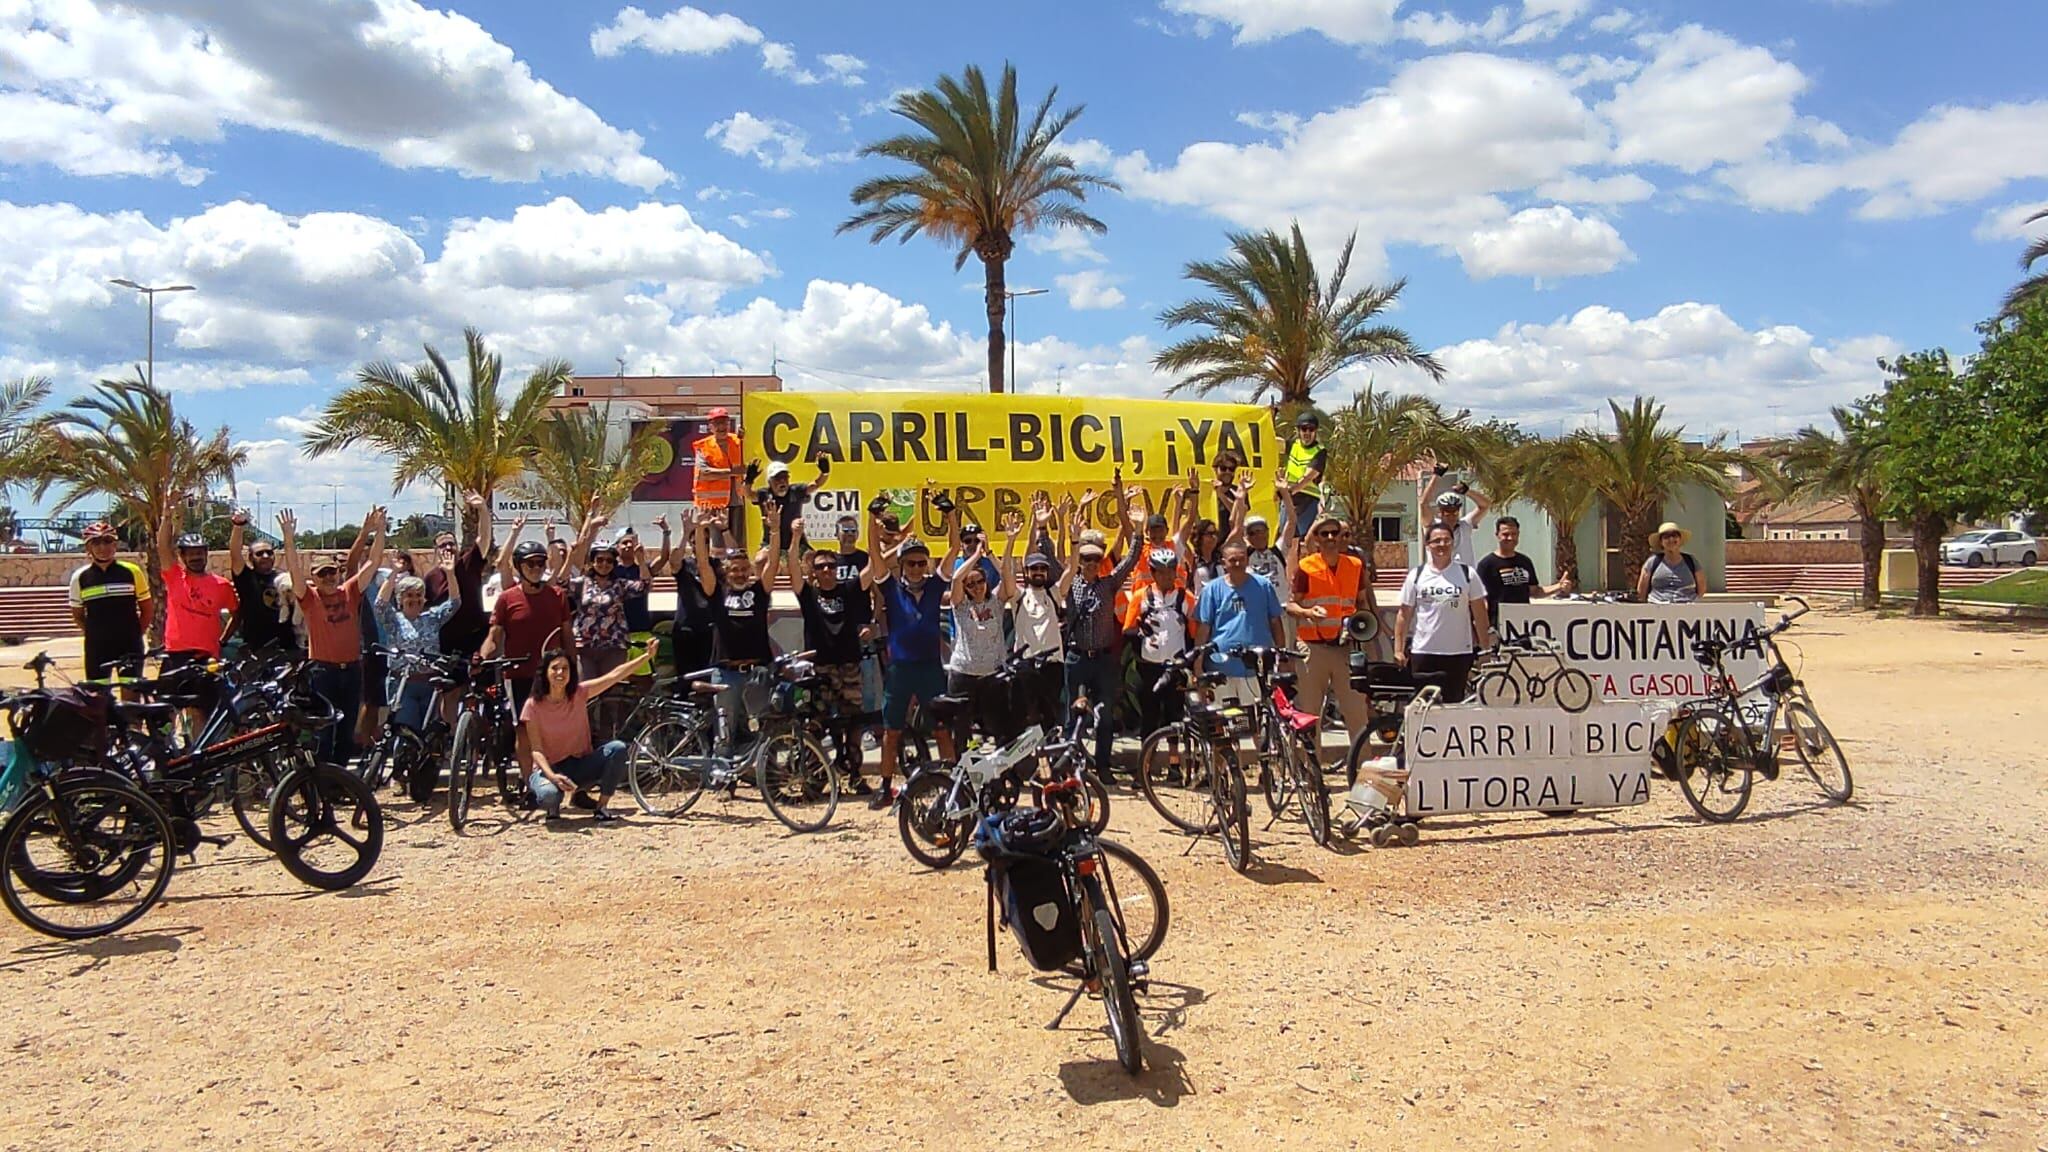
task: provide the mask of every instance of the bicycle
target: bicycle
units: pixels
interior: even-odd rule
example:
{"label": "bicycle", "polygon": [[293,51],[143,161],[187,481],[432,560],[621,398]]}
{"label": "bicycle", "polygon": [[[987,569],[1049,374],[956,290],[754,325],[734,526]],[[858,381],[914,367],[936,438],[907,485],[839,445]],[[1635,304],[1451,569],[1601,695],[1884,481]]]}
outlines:
{"label": "bicycle", "polygon": [[[442,717],[442,699],[447,692],[461,685],[463,664],[459,657],[431,656],[384,648],[383,652],[390,665],[393,706],[388,710],[384,725],[360,761],[360,775],[373,791],[394,780],[400,781],[413,800],[423,804],[429,800],[446,756],[452,728]],[[434,689],[423,728],[415,729],[399,721],[397,704],[413,677],[426,675]]]}
{"label": "bicycle", "polygon": [[[1694,643],[1695,660],[1715,672],[1716,695],[1684,706],[1673,722],[1668,751],[1657,752],[1668,775],[1675,775],[1691,807],[1702,819],[1723,824],[1738,819],[1750,799],[1755,774],[1774,781],[1780,773],[1780,751],[1792,751],[1822,794],[1833,803],[1846,803],[1853,794],[1853,777],[1839,743],[1819,717],[1802,680],[1789,668],[1776,639],[1812,609],[1802,598],[1790,597],[1800,610],[1781,616],[1777,624],[1739,641],[1703,640]],[[1738,687],[1725,668],[1726,656],[1753,650],[1767,659],[1767,671],[1752,683]],[[1761,720],[1753,725],[1743,698],[1761,692],[1764,706]]]}
{"label": "bicycle", "polygon": [[501,800],[515,812],[531,808],[532,803],[517,763],[516,740],[518,720],[512,708],[510,687],[504,669],[521,662],[519,658],[499,657],[473,661],[447,748],[448,814],[453,831],[461,833],[467,824],[477,775],[489,767]]}
{"label": "bicycle", "polygon": [[[1531,637],[1501,643],[1492,656],[1473,670],[1474,696],[1485,707],[1515,707],[1524,703],[1541,704],[1548,697],[1567,713],[1584,713],[1595,700],[1595,688],[1588,673],[1566,665],[1561,647],[1546,638]],[[1548,671],[1541,670],[1540,663],[1549,663]]]}
{"label": "bicycle", "polygon": [[1245,872],[1252,862],[1245,777],[1238,760],[1237,736],[1250,728],[1251,714],[1242,707],[1212,705],[1203,689],[1223,685],[1229,677],[1212,670],[1197,672],[1195,667],[1216,650],[1211,643],[1186,650],[1169,659],[1153,687],[1154,692],[1180,691],[1184,699],[1183,717],[1148,734],[1140,748],[1139,787],[1152,807],[1173,827],[1191,836],[1217,835],[1221,841],[1228,862],[1234,871]]}
{"label": "bicycle", "polygon": [[[655,706],[658,714],[629,745],[628,785],[639,807],[649,815],[675,818],[690,810],[707,787],[733,797],[742,778],[752,777],[772,815],[794,833],[822,831],[834,816],[841,792],[839,772],[809,726],[825,712],[818,691],[820,683],[805,653],[778,657],[767,669],[756,669],[741,688],[746,712],[759,720],[758,733],[733,732],[732,718],[711,701],[726,688],[709,682],[715,670],[705,669],[680,678],[690,685],[690,698],[672,698]],[[733,749],[729,754],[718,754],[719,746]]]}

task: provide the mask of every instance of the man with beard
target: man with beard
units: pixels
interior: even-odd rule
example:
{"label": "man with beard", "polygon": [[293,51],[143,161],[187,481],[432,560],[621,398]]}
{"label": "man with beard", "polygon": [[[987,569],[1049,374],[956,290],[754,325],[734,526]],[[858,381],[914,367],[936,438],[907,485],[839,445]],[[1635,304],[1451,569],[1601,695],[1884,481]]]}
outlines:
{"label": "man with beard", "polygon": [[232,518],[231,559],[232,580],[239,608],[242,645],[246,651],[296,652],[298,645],[296,631],[280,610],[285,595],[280,588],[275,546],[259,539],[244,551],[232,547],[233,538],[239,538],[248,518],[246,512],[237,511]]}
{"label": "man with beard", "polygon": [[[893,549],[882,544],[884,530],[879,512],[870,512],[870,564],[862,578],[863,587],[878,589],[887,623],[889,663],[885,673],[880,773],[882,783],[871,804],[883,808],[893,799],[893,778],[911,705],[927,706],[946,691],[947,683],[942,657],[941,621],[948,583],[932,571],[933,561],[929,547],[920,539],[907,535]],[[954,754],[950,729],[941,725],[936,734],[941,756],[950,761]]]}
{"label": "man with beard", "polygon": [[[182,517],[175,508],[160,521],[157,539],[158,556],[165,587],[164,672],[219,657],[224,640],[234,632],[238,599],[231,581],[208,571],[208,548],[203,536],[193,532],[175,537]],[[232,555],[241,551],[246,513],[236,513],[228,546]]]}
{"label": "man with beard", "polygon": [[87,528],[83,539],[88,562],[74,571],[69,582],[69,601],[73,618],[84,639],[84,676],[97,681],[117,674],[120,661],[144,654],[144,636],[155,615],[148,581],[138,564],[118,559],[119,539],[111,524],[100,520]]}
{"label": "man with beard", "polygon": [[861,633],[868,621],[871,597],[858,580],[841,581],[839,553],[809,550],[800,520],[795,527],[794,547],[784,555],[791,583],[795,587],[804,627],[804,648],[814,653],[814,662],[832,710],[833,737],[843,784],[858,796],[873,792],[861,775],[862,749],[860,734],[863,705]]}

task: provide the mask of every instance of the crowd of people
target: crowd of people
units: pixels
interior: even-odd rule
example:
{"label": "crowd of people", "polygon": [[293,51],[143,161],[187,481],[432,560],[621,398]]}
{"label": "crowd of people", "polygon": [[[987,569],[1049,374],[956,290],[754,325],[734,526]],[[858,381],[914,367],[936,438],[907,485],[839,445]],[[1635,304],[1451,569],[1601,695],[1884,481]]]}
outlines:
{"label": "crowd of people", "polygon": [[[862,515],[839,516],[830,542],[809,540],[802,511],[814,484],[794,483],[788,464],[770,464],[758,490],[724,419],[697,445],[699,490],[681,537],[658,515],[659,546],[645,548],[632,528],[608,535],[608,516],[591,506],[575,539],[528,539],[523,516],[496,542],[482,496],[466,494],[470,540],[443,531],[420,571],[411,552],[389,548],[386,510],[372,507],[345,553],[307,555],[291,510],[278,513],[278,540],[245,542],[248,514],[231,515],[229,577],[211,574],[206,541],[163,516],[155,545],[163,578],[165,668],[220,656],[226,646],[291,651],[310,659],[313,686],[347,719],[321,734],[319,756],[346,764],[375,736],[388,708],[415,729],[428,722],[433,690],[418,680],[387,700],[387,656],[503,658],[535,801],[552,815],[566,797],[600,814],[622,778],[625,747],[591,724],[592,699],[645,669],[653,654],[652,579],[672,572],[678,586],[669,637],[677,673],[711,670],[730,740],[747,732],[743,687],[775,658],[770,625],[778,574],[793,586],[804,639],[831,706],[844,784],[879,807],[890,802],[912,713],[944,694],[966,699],[979,729],[1003,739],[1034,723],[1058,728],[1076,699],[1115,705],[1130,661],[1145,685],[1189,648],[1213,643],[1220,698],[1249,702],[1258,684],[1235,650],[1286,646],[1298,650],[1297,707],[1316,715],[1331,703],[1354,732],[1368,724],[1369,702],[1351,683],[1350,651],[1378,630],[1371,541],[1326,506],[1318,419],[1304,414],[1274,485],[1276,524],[1251,512],[1254,477],[1232,452],[1218,455],[1205,479],[1192,470],[1160,498],[1112,473],[1103,489],[1055,499],[1043,493],[988,531],[938,488],[920,492],[909,525],[878,496]],[[1460,702],[1476,655],[1494,643],[1499,606],[1572,591],[1571,574],[1547,585],[1519,549],[1519,522],[1498,516],[1490,553],[1474,555],[1487,498],[1438,467],[1423,489],[1423,558],[1403,579],[1391,638],[1372,640],[1374,651]],[[109,678],[139,656],[157,608],[140,565],[122,559],[110,524],[86,531],[87,562],[71,577],[71,607],[84,636],[86,676]],[[1679,526],[1663,524],[1637,583],[1642,599],[1683,602],[1704,593],[1704,578]],[[1140,692],[1137,736],[1177,718],[1178,694]],[[1119,710],[1099,710],[1095,763],[1111,773]],[[767,528],[749,551],[734,510],[751,494]],[[877,784],[866,782],[862,735],[879,726]],[[932,733],[948,758],[952,732]],[[930,540],[911,527],[940,524]]]}

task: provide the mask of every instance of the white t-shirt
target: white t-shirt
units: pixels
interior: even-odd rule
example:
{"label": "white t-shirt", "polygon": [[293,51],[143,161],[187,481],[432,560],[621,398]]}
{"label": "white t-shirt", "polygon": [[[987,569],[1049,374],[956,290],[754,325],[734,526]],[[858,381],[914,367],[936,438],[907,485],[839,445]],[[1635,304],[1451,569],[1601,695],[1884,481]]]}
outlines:
{"label": "white t-shirt", "polygon": [[[1150,663],[1162,664],[1183,652],[1187,646],[1187,615],[1193,611],[1193,597],[1181,591],[1162,592],[1155,586],[1148,586],[1143,595],[1140,659]],[[1176,597],[1180,599],[1179,611],[1175,606]]]}
{"label": "white t-shirt", "polygon": [[1026,655],[1037,656],[1056,654],[1063,649],[1060,606],[1051,589],[1039,589],[1026,585],[1021,588],[1015,604],[1015,650]]}
{"label": "white t-shirt", "polygon": [[978,602],[967,599],[963,595],[952,608],[953,644],[947,667],[949,671],[971,676],[992,676],[999,670],[1004,652],[1003,614],[998,602],[992,598]]}
{"label": "white t-shirt", "polygon": [[1409,647],[1411,652],[1435,655],[1469,655],[1476,650],[1470,603],[1486,600],[1486,589],[1475,569],[1454,559],[1446,569],[1436,569],[1427,563],[1410,570],[1400,592],[1400,606],[1415,609]]}
{"label": "white t-shirt", "polygon": [[1270,548],[1248,550],[1248,567],[1255,574],[1266,578],[1273,586],[1278,598],[1283,605],[1289,602],[1292,588],[1284,557],[1278,550]]}

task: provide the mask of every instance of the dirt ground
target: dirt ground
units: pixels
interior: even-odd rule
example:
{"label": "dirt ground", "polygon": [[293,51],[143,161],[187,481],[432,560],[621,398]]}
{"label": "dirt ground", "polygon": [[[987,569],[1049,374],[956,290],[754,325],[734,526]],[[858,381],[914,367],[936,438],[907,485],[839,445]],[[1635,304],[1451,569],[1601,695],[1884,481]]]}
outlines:
{"label": "dirt ground", "polygon": [[1316,849],[1294,821],[1254,831],[1262,863],[1249,878],[1230,874],[1215,843],[1170,838],[1143,801],[1120,792],[1111,827],[1164,874],[1174,920],[1143,1007],[1152,1067],[1135,1080],[1119,1071],[1095,1001],[1048,1028],[1070,985],[1033,975],[1005,936],[999,975],[985,972],[979,870],[931,874],[913,865],[879,814],[844,807],[831,833],[793,839],[755,803],[709,801],[682,821],[503,823],[495,809],[461,838],[441,815],[398,802],[383,862],[364,887],[339,895],[310,893],[243,839],[178,872],[166,901],[116,939],[61,946],[0,921],[0,1146],[11,1148],[700,1149],[1043,1147],[1182,1149],[1409,1147],[2048,1148],[2048,859],[2037,838],[2048,812],[2040,736],[2048,727],[2048,631],[1980,621],[1928,622],[1818,613],[1796,632],[1820,708],[1844,742],[1858,776],[1854,806],[1826,808],[1801,780],[1762,784],[1741,823],[1703,827],[1668,783],[1647,807],[1576,819],[1445,817],[1412,849]]}

